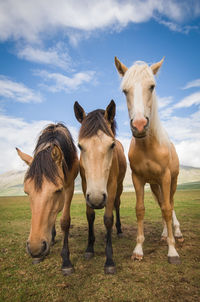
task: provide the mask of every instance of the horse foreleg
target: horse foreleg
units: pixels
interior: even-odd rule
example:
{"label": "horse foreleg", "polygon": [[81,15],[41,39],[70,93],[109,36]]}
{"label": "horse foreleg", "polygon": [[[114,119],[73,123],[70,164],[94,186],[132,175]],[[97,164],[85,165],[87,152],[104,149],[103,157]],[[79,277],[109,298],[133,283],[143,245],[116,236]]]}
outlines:
{"label": "horse foreleg", "polygon": [[94,229],[95,211],[87,205],[86,206],[86,213],[88,224],[88,245],[85,252],[85,258],[88,259],[92,258],[94,255],[94,241],[95,243]]}
{"label": "horse foreleg", "polygon": [[73,194],[74,190],[74,188],[70,188],[67,192],[66,194],[66,198],[62,215],[60,223],[61,224],[61,228],[64,234],[63,249],[62,247],[61,256],[63,261],[62,264],[62,271],[64,275],[67,275],[71,274],[74,270],[70,260],[70,254],[69,250],[68,241],[69,231],[71,218],[70,217],[70,207]]}
{"label": "horse foreleg", "polygon": [[145,211],[144,202],[144,182],[133,173],[132,174],[133,184],[134,184],[136,195],[136,213],[138,229],[137,230],[137,240],[136,238],[137,243],[134,250],[131,258],[134,260],[138,260],[141,261],[143,257],[143,248],[142,248],[144,240],[145,240],[144,235],[144,228],[143,224]]}
{"label": "horse foreleg", "polygon": [[112,232],[113,220],[113,216],[112,212],[109,216],[106,210],[104,217],[104,224],[106,228],[107,232],[106,237],[106,251],[105,249],[106,255],[106,260],[105,264],[104,269],[105,274],[114,274],[116,270],[115,268],[115,264],[112,258],[113,254],[112,243]]}
{"label": "horse foreleg", "polygon": [[170,197],[171,176],[169,171],[166,171],[166,172],[162,178],[161,183],[161,188],[163,196],[163,202],[161,206],[162,214],[167,226],[167,231],[168,235],[167,239],[168,247],[168,262],[176,264],[180,263],[180,258],[175,248],[175,242],[173,234],[172,225],[172,215],[173,205],[171,205],[170,198]]}

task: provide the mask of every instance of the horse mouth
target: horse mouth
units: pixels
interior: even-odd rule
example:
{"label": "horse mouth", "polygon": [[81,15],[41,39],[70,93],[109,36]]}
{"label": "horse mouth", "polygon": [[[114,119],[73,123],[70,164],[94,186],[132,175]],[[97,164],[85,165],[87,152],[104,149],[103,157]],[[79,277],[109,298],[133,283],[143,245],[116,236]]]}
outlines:
{"label": "horse mouth", "polygon": [[103,209],[105,207],[105,203],[104,202],[98,205],[93,205],[95,204],[90,203],[87,201],[88,206],[93,209]]}
{"label": "horse mouth", "polygon": [[131,128],[132,132],[132,134],[135,138],[142,139],[140,138],[145,138],[147,134],[146,132],[142,133],[135,133]]}

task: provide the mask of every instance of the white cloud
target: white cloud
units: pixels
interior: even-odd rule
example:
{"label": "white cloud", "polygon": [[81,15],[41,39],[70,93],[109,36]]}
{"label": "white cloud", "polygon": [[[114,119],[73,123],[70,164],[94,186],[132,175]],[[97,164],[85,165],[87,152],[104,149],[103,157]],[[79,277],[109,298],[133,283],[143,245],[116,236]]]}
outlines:
{"label": "white cloud", "polygon": [[196,79],[196,80],[191,81],[186,84],[182,89],[187,89],[196,87],[200,87],[200,79]]}
{"label": "white cloud", "polygon": [[39,64],[44,64],[58,67],[64,69],[71,69],[72,62],[67,52],[67,50],[63,43],[60,43],[55,46],[57,47],[50,48],[47,50],[41,49],[37,47],[33,47],[29,45],[25,46],[27,47],[21,48],[18,52],[18,57],[29,61],[38,63]]}
{"label": "white cloud", "polygon": [[42,96],[38,93],[37,93],[33,90],[27,87],[22,83],[19,83],[11,80],[4,76],[0,75],[0,96],[4,97],[5,98],[12,99],[18,102],[24,103],[37,102],[42,102]]}
{"label": "white cloud", "polygon": [[171,96],[165,97],[161,97],[157,96],[158,105],[159,109],[161,109],[166,107],[170,104],[172,103],[173,99],[173,97]]}
{"label": "white cloud", "polygon": [[[141,1],[137,0],[133,1],[107,0],[89,0],[85,1],[77,0],[78,1],[70,0],[67,1],[63,0],[33,0],[29,1],[25,0],[8,0],[0,2],[0,40],[6,40],[11,38],[17,40],[22,38],[30,42],[38,42],[44,33],[53,33],[57,30],[64,30],[66,33],[72,29],[89,32],[97,29],[114,28],[118,29],[124,27],[130,22],[136,23],[145,22],[155,17],[160,16],[176,21],[182,21],[186,18],[189,19],[198,16],[200,12],[199,4],[195,1],[181,0],[183,1],[173,0],[166,1],[164,0],[149,0]],[[167,25],[173,29],[172,25]]]}
{"label": "white cloud", "polygon": [[172,107],[175,108],[184,108],[191,107],[193,105],[199,105],[200,103],[200,92],[196,92],[184,98]]}
{"label": "white cloud", "polygon": [[68,93],[69,92],[77,89],[85,83],[89,83],[92,79],[93,83],[95,83],[94,77],[95,73],[94,71],[89,71],[81,72],[74,74],[71,78],[60,73],[51,73],[44,70],[40,71],[35,71],[35,75],[41,76],[44,81],[48,83],[49,84],[44,84],[43,86],[52,92],[57,92],[64,91]]}
{"label": "white cloud", "polygon": [[[14,169],[22,170],[20,169],[26,169],[26,166],[21,160],[18,156],[15,147],[19,148],[24,152],[32,155],[34,150],[37,139],[40,133],[51,121],[45,120],[27,122],[22,119],[7,116],[3,115],[0,115],[0,139],[1,143],[0,154],[1,161],[0,162],[0,174]],[[77,131],[75,127],[67,126],[75,140],[77,139]]]}
{"label": "white cloud", "polygon": [[192,30],[196,30],[200,27],[196,26],[194,26],[186,25],[184,26],[171,21],[161,20],[158,19],[158,22],[163,25],[167,27],[172,31],[178,32],[181,33],[187,34]]}
{"label": "white cloud", "polygon": [[179,156],[180,161],[182,165],[190,166],[195,167],[200,167],[200,157],[199,153],[200,147],[200,139],[193,141],[183,141],[177,144],[176,145],[176,150]]}

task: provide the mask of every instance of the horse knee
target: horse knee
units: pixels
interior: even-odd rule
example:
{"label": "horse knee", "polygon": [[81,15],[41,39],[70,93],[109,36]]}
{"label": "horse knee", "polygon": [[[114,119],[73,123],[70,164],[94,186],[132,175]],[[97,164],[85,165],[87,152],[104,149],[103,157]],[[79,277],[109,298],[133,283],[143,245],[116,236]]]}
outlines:
{"label": "horse knee", "polygon": [[110,217],[108,217],[104,215],[104,225],[105,225],[107,229],[111,229],[113,225],[113,215]]}
{"label": "horse knee", "polygon": [[60,220],[61,230],[64,232],[68,230],[69,230],[70,224],[70,218],[68,219],[62,219]]}
{"label": "horse knee", "polygon": [[138,220],[142,220],[144,217],[145,211],[145,207],[144,206],[140,207],[142,206],[136,206],[136,216]]}
{"label": "horse knee", "polygon": [[162,206],[161,208],[163,217],[165,220],[167,222],[171,220],[172,220],[172,207],[170,206]]}

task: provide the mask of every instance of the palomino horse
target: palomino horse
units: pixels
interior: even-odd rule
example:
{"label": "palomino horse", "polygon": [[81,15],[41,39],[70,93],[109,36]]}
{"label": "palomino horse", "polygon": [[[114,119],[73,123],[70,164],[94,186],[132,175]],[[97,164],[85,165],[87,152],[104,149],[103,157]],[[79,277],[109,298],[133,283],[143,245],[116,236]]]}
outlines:
{"label": "palomino horse", "polygon": [[133,135],[130,146],[128,155],[132,172],[132,178],[136,194],[136,213],[138,225],[137,239],[137,243],[131,258],[141,260],[143,257],[143,251],[142,246],[144,241],[143,222],[145,210],[144,205],[144,187],[145,183],[149,183],[152,191],[161,208],[164,224],[163,237],[167,237],[168,249],[168,259],[169,263],[179,263],[180,259],[175,247],[175,242],[172,229],[172,215],[175,228],[175,236],[181,241],[183,241],[179,223],[174,212],[174,195],[177,185],[177,179],[179,172],[179,160],[173,144],[170,141],[167,134],[161,124],[158,114],[157,103],[155,89],[155,81],[154,76],[158,71],[162,64],[164,59],[150,66],[142,62],[138,62],[129,69],[115,57],[115,64],[119,73],[123,78],[121,86],[126,96],[132,134]]}
{"label": "palomino horse", "polygon": [[100,209],[105,207],[104,222],[107,231],[106,240],[106,260],[104,268],[105,273],[110,274],[115,273],[115,265],[112,256],[112,246],[111,235],[113,223],[113,209],[115,206],[116,212],[116,226],[118,235],[122,234],[121,227],[119,210],[120,206],[120,198],[123,188],[123,181],[126,170],[126,161],[121,143],[115,139],[115,131],[116,125],[114,117],[115,117],[115,104],[112,100],[105,111],[100,109],[91,112],[87,115],[82,107],[75,101],[74,108],[75,115],[81,126],[79,136],[80,162],[80,172],[82,180],[82,187],[86,202],[86,212],[89,230],[88,235],[88,245],[85,254],[86,259],[91,258],[94,254],[94,245],[95,239],[93,225],[94,225],[95,213],[94,209]]}
{"label": "palomino horse", "polygon": [[27,244],[27,251],[34,259],[34,263],[40,262],[49,252],[51,243],[54,243],[55,233],[55,222],[58,213],[63,209],[61,220],[61,228],[64,234],[64,241],[61,255],[63,260],[62,267],[63,274],[69,274],[73,272],[73,268],[69,258],[68,238],[70,223],[70,206],[74,190],[74,181],[78,173],[79,165],[77,156],[77,152],[70,133],[66,127],[62,124],[51,124],[44,129],[39,138],[35,149],[33,158],[16,148],[19,156],[23,160],[30,166],[25,176],[24,185],[24,190],[29,196],[32,214],[31,228]]}

